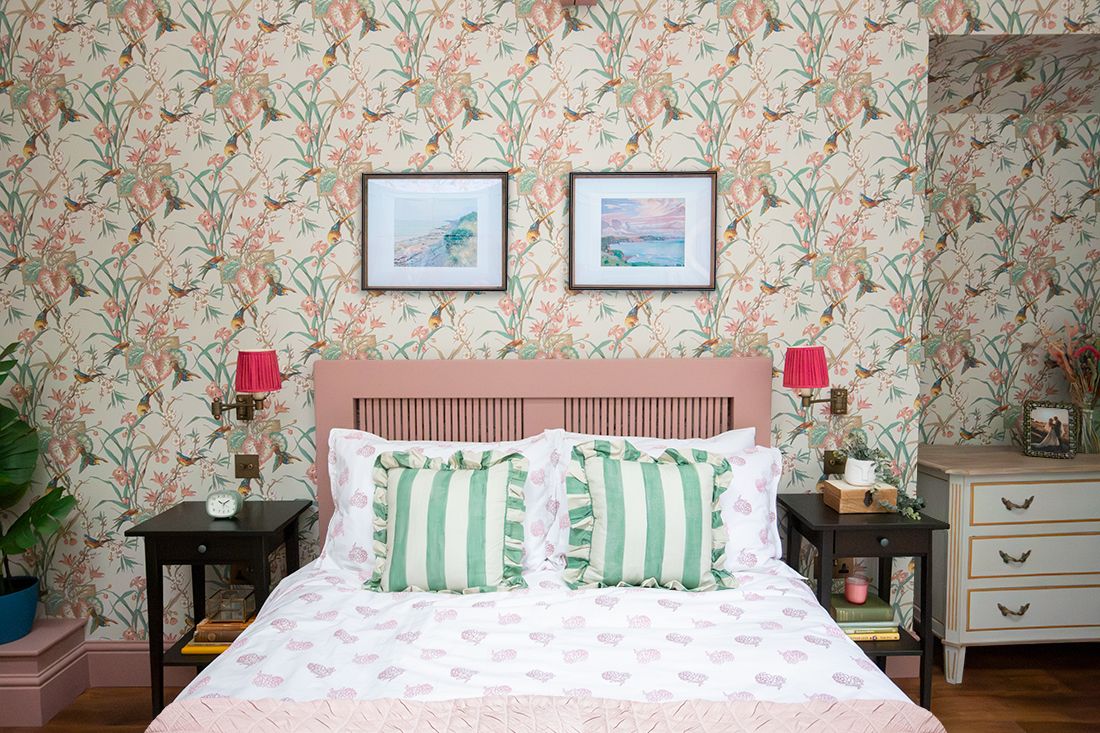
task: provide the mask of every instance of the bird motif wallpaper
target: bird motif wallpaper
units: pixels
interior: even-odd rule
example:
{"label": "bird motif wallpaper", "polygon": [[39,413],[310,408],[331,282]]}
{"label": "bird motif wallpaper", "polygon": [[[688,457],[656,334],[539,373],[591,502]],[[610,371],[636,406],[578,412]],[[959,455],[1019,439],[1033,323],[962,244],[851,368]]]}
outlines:
{"label": "bird motif wallpaper", "polygon": [[[0,14],[0,302],[5,333],[21,343],[15,385],[2,394],[40,427],[42,481],[67,485],[80,501],[69,531],[15,563],[45,578],[47,614],[87,618],[94,639],[145,638],[142,547],[122,533],[136,522],[224,484],[261,498],[311,497],[315,491],[311,366],[318,359],[726,357],[747,352],[781,356],[788,345],[820,343],[829,349],[833,382],[851,390],[851,415],[808,419],[776,381],[773,441],[785,451],[785,490],[808,490],[819,471],[820,452],[860,425],[893,457],[900,482],[911,483],[920,397],[923,190],[927,32],[1048,30],[1068,17],[1087,25],[1090,0],[979,2],[972,0],[602,0],[592,8],[562,8],[557,0],[255,0],[28,0]],[[569,170],[696,170],[715,169],[719,180],[718,285],[712,293],[570,292],[565,289],[566,185]],[[507,170],[512,181],[508,291],[481,295],[374,293],[359,290],[359,182],[362,171]],[[229,394],[237,348],[276,348],[288,381],[259,419],[248,424],[209,416],[209,399]],[[177,633],[189,608],[189,581],[177,568],[167,576],[167,628]],[[264,479],[236,486],[228,461],[236,451],[259,454]],[[892,581],[903,591],[912,582],[907,567],[898,567]]]}
{"label": "bird motif wallpaper", "polygon": [[924,313],[921,438],[927,442],[982,444],[1013,442],[1025,399],[1067,399],[1064,377],[1048,366],[1045,332],[1060,340],[1068,331],[1079,335],[1100,333],[1100,116],[1097,112],[1100,36],[1056,36],[933,39],[930,96],[943,111],[931,118],[928,153],[929,186]]}

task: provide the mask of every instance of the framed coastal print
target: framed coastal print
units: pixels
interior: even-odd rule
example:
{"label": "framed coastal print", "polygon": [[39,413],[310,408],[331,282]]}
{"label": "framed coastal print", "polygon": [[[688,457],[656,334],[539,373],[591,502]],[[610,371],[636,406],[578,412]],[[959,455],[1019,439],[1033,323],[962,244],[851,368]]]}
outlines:
{"label": "framed coastal print", "polygon": [[1029,456],[1051,458],[1071,458],[1075,456],[1080,416],[1078,407],[1070,403],[1038,401],[1026,401],[1024,407],[1023,417],[1024,437],[1024,453]]}
{"label": "framed coastal print", "polygon": [[362,287],[366,290],[502,290],[506,288],[508,175],[503,173],[363,173],[362,178]]}
{"label": "framed coastal print", "polygon": [[569,288],[580,289],[710,290],[715,286],[716,226],[716,172],[688,172],[570,173],[569,250]]}

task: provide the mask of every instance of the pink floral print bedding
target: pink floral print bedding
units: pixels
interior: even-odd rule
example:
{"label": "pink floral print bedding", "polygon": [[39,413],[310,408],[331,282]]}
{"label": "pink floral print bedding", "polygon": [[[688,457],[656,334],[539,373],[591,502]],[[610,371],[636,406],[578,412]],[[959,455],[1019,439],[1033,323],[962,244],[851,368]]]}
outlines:
{"label": "pink floral print bedding", "polygon": [[184,690],[171,708],[203,699],[312,702],[351,700],[439,701],[470,698],[544,696],[663,703],[686,700],[828,704],[839,701],[887,701],[909,706],[908,699],[832,622],[801,579],[782,563],[773,561],[737,575],[738,589],[696,595],[658,589],[627,588],[569,591],[555,570],[528,574],[529,589],[488,595],[464,596],[417,593],[380,594],[363,590],[356,575],[330,571],[313,562],[281,583],[251,628]]}

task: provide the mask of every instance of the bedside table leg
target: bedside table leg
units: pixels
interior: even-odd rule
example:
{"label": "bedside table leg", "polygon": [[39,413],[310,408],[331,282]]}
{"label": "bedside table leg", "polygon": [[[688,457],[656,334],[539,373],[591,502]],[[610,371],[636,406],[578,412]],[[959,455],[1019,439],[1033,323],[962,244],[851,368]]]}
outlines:
{"label": "bedside table leg", "polygon": [[830,532],[823,532],[817,546],[819,553],[818,592],[819,603],[828,611],[831,607],[831,602],[833,571],[833,550],[835,538],[834,534]]}
{"label": "bedside table leg", "polygon": [[300,568],[300,554],[298,530],[298,525],[297,521],[293,521],[287,527],[284,532],[284,546],[286,558],[286,574],[289,575]]}
{"label": "bedside table leg", "polygon": [[253,561],[254,581],[254,590],[256,602],[257,612],[269,596],[271,578],[270,561],[267,550],[267,545],[262,542]]}
{"label": "bedside table leg", "polygon": [[193,564],[191,567],[193,600],[193,618],[196,625],[205,618],[206,585],[205,576],[205,565],[199,564]]}
{"label": "bedside table leg", "polygon": [[933,655],[931,589],[931,553],[918,557],[920,568],[919,580],[920,584],[919,600],[920,608],[920,642],[922,650],[920,661],[920,703],[922,707],[930,710],[932,693],[932,659]]}
{"label": "bedside table leg", "polygon": [[788,566],[800,573],[799,560],[799,553],[801,541],[801,535],[796,533],[794,523],[788,513],[787,519],[786,538],[786,561]]}
{"label": "bedside table leg", "polygon": [[155,550],[156,543],[147,541],[146,546],[147,604],[150,675],[150,682],[152,701],[152,712],[154,717],[160,713],[164,706],[164,680],[163,661],[164,653],[163,630],[163,571]]}
{"label": "bedside table leg", "polygon": [[[891,592],[893,557],[881,557],[878,561],[878,596],[889,604]],[[879,657],[874,660],[880,670],[885,671],[887,664],[887,657]]]}

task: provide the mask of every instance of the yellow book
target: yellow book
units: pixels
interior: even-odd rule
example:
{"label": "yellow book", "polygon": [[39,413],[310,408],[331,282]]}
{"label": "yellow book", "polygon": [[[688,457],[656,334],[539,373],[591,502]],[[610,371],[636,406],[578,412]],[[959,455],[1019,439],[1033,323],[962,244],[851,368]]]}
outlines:
{"label": "yellow book", "polygon": [[847,634],[848,638],[854,641],[897,641],[901,638],[899,632],[895,631],[893,632],[871,633],[861,633]]}
{"label": "yellow book", "polygon": [[205,655],[214,654],[218,654],[229,648],[230,643],[198,643],[191,641],[180,650],[181,654]]}

